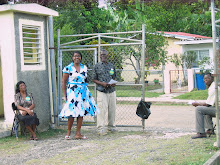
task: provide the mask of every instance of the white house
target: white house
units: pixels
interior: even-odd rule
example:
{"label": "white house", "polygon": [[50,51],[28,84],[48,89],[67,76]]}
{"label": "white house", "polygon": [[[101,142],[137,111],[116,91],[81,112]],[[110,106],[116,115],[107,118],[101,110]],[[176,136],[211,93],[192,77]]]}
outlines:
{"label": "white house", "polygon": [[[211,37],[204,36],[186,33],[180,32],[163,32],[163,36],[166,37],[169,45],[167,49],[168,52],[168,56],[171,56],[175,53],[179,55],[183,54],[189,51],[193,51],[196,53],[197,57],[196,61],[194,63],[193,68],[195,72],[199,72],[201,68],[201,66],[199,66],[197,62],[202,60],[205,56],[210,58],[210,64],[206,65],[204,65],[204,69],[213,69],[213,46],[212,44],[213,42]],[[173,70],[177,70],[177,69],[181,70],[184,69],[180,66],[178,69],[173,63],[169,62],[166,64],[164,73],[165,73],[164,79],[165,85],[165,93],[170,93],[171,89],[169,88],[171,88],[170,71]],[[194,73],[194,71],[190,71],[190,73],[188,76],[190,76],[191,83],[188,83],[188,90],[186,91],[190,91],[195,87],[194,78],[195,80],[194,75],[189,75]]]}

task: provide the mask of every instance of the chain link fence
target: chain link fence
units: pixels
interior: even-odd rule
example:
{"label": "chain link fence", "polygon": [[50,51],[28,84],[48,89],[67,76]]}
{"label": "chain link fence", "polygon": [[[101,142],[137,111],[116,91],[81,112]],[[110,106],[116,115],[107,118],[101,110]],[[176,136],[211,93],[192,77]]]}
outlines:
{"label": "chain link fence", "polygon": [[[99,56],[100,50],[104,49],[108,51],[108,61],[115,65],[117,78],[116,79],[118,82],[116,86],[117,105],[116,112],[116,126],[140,126],[143,124],[141,119],[136,114],[136,110],[138,103],[142,98],[143,94],[143,86],[142,81],[143,73],[143,66],[144,68],[142,53],[143,49],[142,48],[143,43],[141,39],[140,40],[142,31],[137,31],[138,35],[134,34],[129,34],[129,32],[123,32],[119,36],[117,31],[113,36],[107,36],[107,34],[91,34],[93,36],[89,38],[91,45],[76,45],[76,40],[68,43],[58,44],[58,98],[63,96],[61,88],[62,71],[63,67],[67,65],[72,62],[72,55],[75,50],[82,52],[82,64],[85,64],[88,68],[88,87],[92,95],[96,99],[96,85],[92,81],[93,69],[95,64],[100,61]],[[96,117],[85,116],[84,119],[84,125],[96,125]],[[64,103],[64,99],[58,101],[58,115],[62,108]],[[58,125],[66,124],[67,119],[60,119]],[[91,43],[96,36],[97,35],[98,39],[98,44]],[[87,40],[82,38],[88,34],[84,34],[78,42]],[[65,37],[69,36],[64,36],[58,35],[58,39]],[[100,39],[100,36],[104,38]],[[72,46],[71,43],[75,43]]]}
{"label": "chain link fence", "polygon": [[[141,120],[136,114],[136,108],[138,103],[141,99],[142,87],[140,83],[141,77],[141,45],[127,45],[129,46],[122,45],[124,46],[101,47],[101,49],[105,49],[108,51],[109,57],[108,61],[115,65],[116,71],[116,75],[117,75],[116,79],[118,83],[116,87],[117,102],[116,117],[116,126],[135,125],[141,125]],[[95,50],[79,49],[72,49],[68,50],[62,51],[62,68],[72,62],[72,56],[74,51],[80,51],[82,54],[82,64],[85,64],[88,68],[88,77],[87,77],[89,85],[89,89],[93,97],[96,99],[95,85],[92,81],[92,77],[94,65],[98,62],[98,58]],[[96,118],[88,116],[84,117],[84,124],[95,124]],[[66,122],[68,119],[60,119],[60,122]],[[64,97],[62,100],[62,104],[64,104]]]}

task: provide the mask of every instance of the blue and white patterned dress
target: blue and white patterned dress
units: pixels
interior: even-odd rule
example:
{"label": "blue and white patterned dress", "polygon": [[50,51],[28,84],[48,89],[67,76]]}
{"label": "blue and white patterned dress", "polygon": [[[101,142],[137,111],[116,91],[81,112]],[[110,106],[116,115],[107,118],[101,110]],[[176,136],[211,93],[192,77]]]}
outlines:
{"label": "blue and white patterned dress", "polygon": [[68,73],[69,75],[67,89],[67,101],[64,106],[59,115],[60,118],[72,116],[73,117],[86,116],[91,115],[89,116],[93,116],[97,113],[99,113],[98,107],[89,90],[87,86],[88,85],[85,81],[87,76],[87,69],[86,65],[80,64],[80,73],[77,72],[74,66],[73,62],[63,68],[63,73]]}

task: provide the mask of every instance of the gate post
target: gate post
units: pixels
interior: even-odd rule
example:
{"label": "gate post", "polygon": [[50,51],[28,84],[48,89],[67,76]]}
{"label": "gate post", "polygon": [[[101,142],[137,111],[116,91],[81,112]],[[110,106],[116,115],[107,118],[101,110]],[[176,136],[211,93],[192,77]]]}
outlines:
{"label": "gate post", "polygon": [[[144,79],[145,73],[145,26],[143,23],[142,28],[142,51],[141,55],[142,65],[141,63],[142,69],[141,81],[142,85],[142,101],[145,101],[145,83]],[[145,119],[142,119],[142,125],[144,131],[145,128]]]}
{"label": "gate post", "polygon": [[194,77],[193,79],[194,75],[193,77],[194,73],[194,69],[187,69],[188,81],[188,92],[192,91],[194,87]]}
{"label": "gate post", "polygon": [[164,90],[165,94],[170,94],[170,71],[168,70],[164,70]]}

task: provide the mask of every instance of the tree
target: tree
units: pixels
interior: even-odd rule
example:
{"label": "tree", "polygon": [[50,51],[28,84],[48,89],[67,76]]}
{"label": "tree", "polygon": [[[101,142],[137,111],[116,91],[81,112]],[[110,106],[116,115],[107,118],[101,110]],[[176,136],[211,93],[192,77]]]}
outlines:
{"label": "tree", "polygon": [[[145,64],[148,70],[153,63],[156,68],[157,68],[163,64],[165,64],[167,60],[166,61],[167,58],[166,53],[167,55],[166,48],[167,44],[164,37],[160,34],[156,32],[149,21],[146,17],[144,12],[145,7],[143,4],[137,3],[134,5],[126,6],[127,10],[125,13],[120,7],[116,7],[117,11],[110,7],[107,9],[112,11],[110,12],[113,16],[113,18],[117,18],[113,27],[118,31],[133,30],[140,30],[142,26],[143,22],[146,26],[146,30],[145,28],[146,34],[145,41],[146,47],[145,52],[146,60]],[[137,77],[137,82],[139,82],[141,77],[141,50],[140,48],[138,53],[136,48],[133,46],[128,49],[119,51],[121,55],[125,58],[130,60],[130,62],[128,63],[124,63],[127,65],[131,65],[134,69],[136,71]],[[131,36],[134,38],[141,39],[141,35],[137,35],[135,36]]]}

